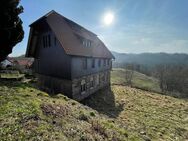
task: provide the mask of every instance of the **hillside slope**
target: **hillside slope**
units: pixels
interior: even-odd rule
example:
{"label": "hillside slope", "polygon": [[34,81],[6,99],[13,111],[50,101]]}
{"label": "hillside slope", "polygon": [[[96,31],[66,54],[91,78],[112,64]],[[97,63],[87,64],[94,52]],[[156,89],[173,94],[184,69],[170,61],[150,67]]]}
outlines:
{"label": "hillside slope", "polygon": [[153,141],[175,141],[173,140],[179,141],[183,141],[188,140],[188,100],[177,99],[169,96],[164,96],[159,94],[128,87],[119,85],[112,85],[110,90],[104,90],[99,92],[91,97],[86,99],[83,103],[91,107],[99,112],[108,116],[114,119],[116,123],[121,124],[124,128],[130,132],[136,132],[144,137],[145,140],[151,139]]}
{"label": "hillside slope", "polygon": [[97,140],[101,141],[106,140],[119,141],[128,140],[132,141],[153,140],[161,140],[168,141],[175,140],[182,141],[188,139],[188,101],[160,95],[156,93],[152,93],[120,85],[112,85],[110,89],[101,90],[89,98],[83,101],[86,106],[59,94],[53,97],[48,96],[47,94],[36,89],[30,84],[24,84],[20,82],[14,82],[0,81],[0,140],[4,141],[7,140],[34,140],[32,141],[43,140],[84,141],[92,141]]}
{"label": "hillside slope", "polygon": [[[151,91],[158,92],[160,93],[161,91],[158,80],[156,78],[150,77],[144,74],[134,71],[133,76],[132,82],[132,86],[138,88]],[[112,72],[111,73],[111,84],[124,85],[126,84],[126,78],[125,80],[126,76],[125,69],[119,68],[113,68]]]}
{"label": "hillside slope", "polygon": [[141,140],[137,133],[130,133],[124,128],[119,125],[114,123],[114,121],[106,116],[100,114],[96,111],[75,101],[68,98],[60,94],[53,97],[48,96],[47,94],[36,89],[30,85],[19,82],[10,82],[1,80],[0,85],[0,141],[9,141],[16,140],[23,141],[28,140],[37,141],[46,140],[50,141],[54,140],[65,141],[76,141],[113,140],[117,141],[124,140]]}

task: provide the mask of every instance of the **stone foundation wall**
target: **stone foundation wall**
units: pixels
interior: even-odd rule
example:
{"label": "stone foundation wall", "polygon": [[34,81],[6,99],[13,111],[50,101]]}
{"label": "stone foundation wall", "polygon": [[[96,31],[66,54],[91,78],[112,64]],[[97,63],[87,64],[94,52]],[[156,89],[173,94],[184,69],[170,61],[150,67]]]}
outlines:
{"label": "stone foundation wall", "polygon": [[[40,89],[47,92],[51,94],[56,94],[61,93],[69,97],[79,101],[82,100],[92,94],[101,89],[110,85],[110,70],[105,71],[101,72],[98,73],[85,76],[71,80],[61,79],[54,77],[38,74],[36,74],[36,75],[38,79],[38,85]],[[83,84],[85,84],[84,90],[85,91],[81,90],[81,88]]]}
{"label": "stone foundation wall", "polygon": [[[73,99],[80,101],[81,100],[96,92],[98,90],[110,85],[110,71],[108,70],[106,71],[100,72],[98,73],[85,76],[84,76],[80,78],[75,78],[77,79],[72,80],[72,95]],[[82,83],[84,83],[85,81],[86,86],[86,90],[84,91],[85,92],[81,91],[81,87]]]}
{"label": "stone foundation wall", "polygon": [[72,82],[71,80],[61,79],[54,77],[38,74],[37,75],[38,81],[38,85],[40,89],[47,92],[51,94],[56,94],[61,93],[71,98],[72,98]]}

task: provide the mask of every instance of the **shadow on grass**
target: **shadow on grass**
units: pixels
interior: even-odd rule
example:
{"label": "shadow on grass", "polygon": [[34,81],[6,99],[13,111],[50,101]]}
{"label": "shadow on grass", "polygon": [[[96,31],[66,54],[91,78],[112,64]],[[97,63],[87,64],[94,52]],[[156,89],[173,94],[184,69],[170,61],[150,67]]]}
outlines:
{"label": "shadow on grass", "polygon": [[90,107],[96,110],[100,113],[104,114],[112,118],[116,118],[121,112],[122,111],[123,111],[124,104],[118,104],[116,103],[114,94],[110,87],[100,90],[94,94],[87,98],[82,101],[81,102],[81,103]]}

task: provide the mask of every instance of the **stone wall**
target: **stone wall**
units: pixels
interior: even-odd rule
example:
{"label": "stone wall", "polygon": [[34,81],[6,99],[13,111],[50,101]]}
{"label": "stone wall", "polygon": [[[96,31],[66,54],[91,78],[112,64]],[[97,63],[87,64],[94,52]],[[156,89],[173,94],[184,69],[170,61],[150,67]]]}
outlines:
{"label": "stone wall", "polygon": [[72,98],[72,82],[71,80],[61,79],[54,77],[38,74],[37,75],[38,81],[38,85],[40,89],[47,92],[51,94],[54,94],[61,93],[71,98]]}
{"label": "stone wall", "polygon": [[[38,85],[40,89],[47,92],[51,94],[54,94],[61,93],[69,97],[79,101],[82,100],[92,94],[101,89],[110,85],[110,70],[106,70],[108,71],[104,71],[89,75],[84,76],[79,78],[76,78],[71,81],[72,80],[61,79],[54,77],[38,74],[37,75],[38,81]],[[81,91],[81,85],[82,85],[85,84],[85,91]]]}
{"label": "stone wall", "polygon": [[[89,75],[81,77],[82,78],[77,78],[73,80],[72,81],[72,95],[73,99],[80,101],[81,100],[96,92],[98,90],[110,85],[110,70],[106,70],[108,71],[105,71]],[[86,89],[83,93],[81,90],[81,84],[84,83],[84,81],[86,85]]]}

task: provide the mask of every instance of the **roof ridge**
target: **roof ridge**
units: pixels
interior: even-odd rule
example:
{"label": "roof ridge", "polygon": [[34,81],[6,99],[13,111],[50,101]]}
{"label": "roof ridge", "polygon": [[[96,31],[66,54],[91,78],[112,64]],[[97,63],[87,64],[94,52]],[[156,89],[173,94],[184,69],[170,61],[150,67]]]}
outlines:
{"label": "roof ridge", "polygon": [[[46,14],[38,20],[33,23],[34,24],[38,22],[42,22],[43,21],[47,23],[49,27],[52,31],[60,43],[64,50],[67,55],[72,55],[90,57],[109,58],[114,58],[114,57],[105,45],[97,36],[97,35],[80,25],[73,21],[67,18],[53,10]],[[83,43],[84,40],[88,38],[87,37],[93,41],[93,42],[91,47],[85,47],[85,45]],[[85,38],[80,40],[79,40],[76,35],[75,33],[80,33],[78,34]],[[34,54],[33,50],[27,57],[28,56],[33,56]],[[36,26],[32,26],[33,28]],[[32,32],[29,33],[32,34]],[[29,45],[28,48],[30,47]]]}
{"label": "roof ridge", "polygon": [[46,17],[52,14],[53,13],[57,13],[58,14],[55,10],[51,10],[51,11],[44,15]]}
{"label": "roof ridge", "polygon": [[60,13],[58,13],[54,10],[52,10],[46,14],[35,21],[29,25],[30,27],[36,23],[44,18],[46,18],[52,14],[54,13],[58,14]]}

